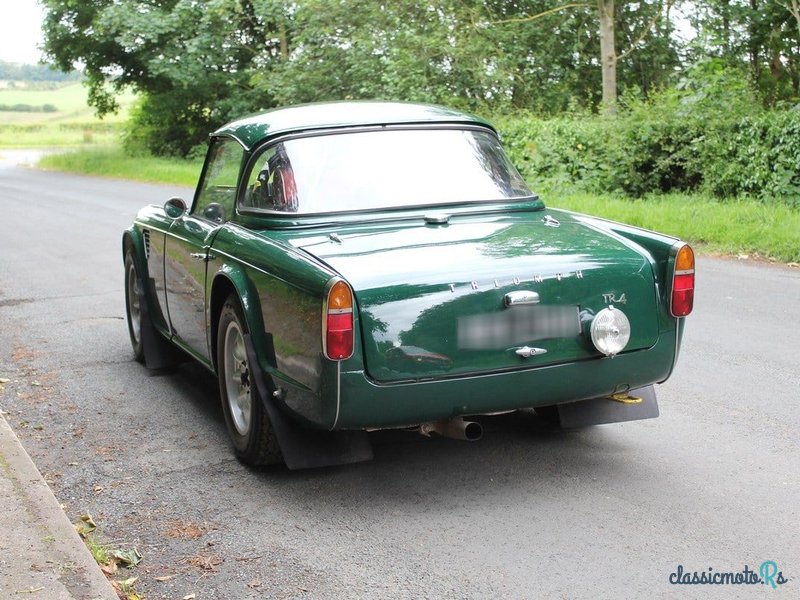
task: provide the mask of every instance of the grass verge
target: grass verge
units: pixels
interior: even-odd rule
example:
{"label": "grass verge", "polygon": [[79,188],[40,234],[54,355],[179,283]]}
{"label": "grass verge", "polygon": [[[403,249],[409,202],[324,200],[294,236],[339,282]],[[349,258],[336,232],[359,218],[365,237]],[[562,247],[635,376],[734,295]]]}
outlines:
{"label": "grass verge", "polygon": [[543,197],[548,205],[598,216],[673,235],[696,245],[706,252],[737,255],[752,254],[789,263],[800,263],[800,210],[778,202],[763,202],[752,199],[733,199],[724,201],[699,194],[677,194],[655,195],[636,200],[601,194],[572,193],[561,195],[552,193]]}
{"label": "grass verge", "polygon": [[[542,195],[547,205],[598,216],[670,234],[690,242],[706,252],[735,255],[748,254],[790,263],[800,262],[800,210],[778,202],[769,203],[751,199],[722,200],[699,194],[678,194],[656,195],[636,200],[612,195],[553,191]],[[203,162],[159,157],[128,157],[117,147],[83,150],[44,157],[39,165],[48,169],[142,181],[194,186],[197,182]]]}
{"label": "grass verge", "polygon": [[192,186],[197,184],[203,161],[198,161],[147,156],[133,157],[126,155],[121,149],[114,147],[103,147],[49,155],[42,158],[39,167],[50,170],[119,178],[145,182]]}

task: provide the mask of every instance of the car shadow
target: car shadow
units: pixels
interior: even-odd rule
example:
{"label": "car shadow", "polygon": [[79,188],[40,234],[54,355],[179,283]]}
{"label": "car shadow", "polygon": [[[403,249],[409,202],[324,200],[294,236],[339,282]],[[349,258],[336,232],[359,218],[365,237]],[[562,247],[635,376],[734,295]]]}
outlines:
{"label": "car shadow", "polygon": [[239,478],[250,479],[248,487],[262,485],[269,489],[272,495],[285,496],[286,501],[325,502],[329,507],[363,503],[361,492],[373,500],[377,498],[396,506],[417,501],[420,494],[445,500],[452,489],[465,488],[476,494],[501,494],[504,488],[518,486],[522,480],[527,488],[563,486],[564,481],[594,479],[598,477],[624,477],[631,450],[628,446],[629,437],[615,435],[615,426],[596,426],[578,430],[560,430],[536,416],[531,409],[501,415],[475,417],[484,427],[483,437],[475,443],[434,436],[426,437],[410,430],[385,430],[370,432],[369,438],[374,450],[374,459],[368,462],[295,471],[279,466],[252,468],[235,461],[227,436],[216,379],[209,371],[195,363],[187,363],[159,374],[175,399],[180,398],[185,405],[177,409],[184,414],[191,413],[195,428],[210,434],[204,454],[207,460],[218,462]]}

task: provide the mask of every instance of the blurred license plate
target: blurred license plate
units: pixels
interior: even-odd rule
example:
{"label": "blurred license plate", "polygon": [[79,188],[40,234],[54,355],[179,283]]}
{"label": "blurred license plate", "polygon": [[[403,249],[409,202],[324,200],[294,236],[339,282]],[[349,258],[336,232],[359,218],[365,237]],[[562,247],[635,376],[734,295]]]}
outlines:
{"label": "blurred license plate", "polygon": [[458,317],[457,334],[458,349],[497,349],[538,340],[567,337],[574,337],[581,334],[578,306],[517,306],[501,312]]}

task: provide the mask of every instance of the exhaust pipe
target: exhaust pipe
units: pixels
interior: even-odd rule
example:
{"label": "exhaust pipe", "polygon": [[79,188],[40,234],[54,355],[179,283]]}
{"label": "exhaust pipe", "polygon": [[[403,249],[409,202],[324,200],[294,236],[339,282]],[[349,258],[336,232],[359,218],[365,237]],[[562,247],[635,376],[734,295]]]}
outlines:
{"label": "exhaust pipe", "polygon": [[419,433],[429,437],[431,433],[435,433],[441,436],[459,440],[476,441],[482,437],[482,426],[479,422],[467,421],[460,417],[451,419],[425,423],[419,426]]}

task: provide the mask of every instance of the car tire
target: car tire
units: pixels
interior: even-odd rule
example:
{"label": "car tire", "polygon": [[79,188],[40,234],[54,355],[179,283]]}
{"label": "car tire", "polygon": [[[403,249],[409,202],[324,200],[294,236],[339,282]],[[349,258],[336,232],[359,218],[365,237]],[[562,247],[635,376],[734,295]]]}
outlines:
{"label": "car tire", "polygon": [[136,265],[133,248],[129,247],[125,254],[124,266],[125,270],[125,298],[128,329],[135,360],[141,363],[145,362],[144,350],[142,340],[142,327],[143,323],[141,302],[142,296],[141,291],[142,281]]}
{"label": "car tire", "polygon": [[240,302],[234,294],[225,301],[220,313],[217,332],[217,355],[218,377],[223,412],[229,435],[232,441],[237,458],[246,464],[253,466],[263,466],[282,463],[282,456],[277,439],[259,394],[257,385],[252,381],[245,346],[244,336],[248,333]]}

